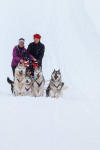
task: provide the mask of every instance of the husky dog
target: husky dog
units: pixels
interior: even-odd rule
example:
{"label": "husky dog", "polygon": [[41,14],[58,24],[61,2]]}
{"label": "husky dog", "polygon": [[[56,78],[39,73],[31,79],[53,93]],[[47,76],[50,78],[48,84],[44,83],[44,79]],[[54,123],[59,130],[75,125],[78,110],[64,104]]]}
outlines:
{"label": "husky dog", "polygon": [[51,79],[48,87],[46,91],[46,95],[47,97],[58,98],[61,96],[63,85],[64,87],[64,83],[63,83],[61,78],[61,74],[60,70],[56,71],[57,70],[54,70],[51,76]]}
{"label": "husky dog", "polygon": [[15,70],[15,74],[14,85],[14,92],[15,96],[23,96],[23,90],[25,82],[26,69],[27,68],[23,66],[25,65],[21,63],[20,62]]}
{"label": "husky dog", "polygon": [[15,70],[15,74],[14,81],[10,80],[10,78],[7,78],[7,81],[11,86],[12,93],[16,96],[22,95],[21,96],[23,95],[22,91],[24,86],[25,81],[25,77],[26,69],[24,66],[24,64],[20,63],[19,63]]}
{"label": "husky dog", "polygon": [[31,77],[27,76],[25,77],[25,81],[22,92],[24,96],[31,96],[32,94],[32,81]]}
{"label": "husky dog", "polygon": [[37,67],[34,72],[34,77],[32,89],[32,96],[36,97],[40,97],[44,95],[44,91],[45,81],[42,71],[42,69],[40,68],[37,69]]}
{"label": "husky dog", "polygon": [[16,96],[23,95],[22,90],[24,86],[25,81],[25,77],[26,69],[24,66],[25,65],[21,63],[20,62],[15,70],[15,74],[14,81],[10,80],[10,78],[7,78],[7,82],[11,85],[11,89],[12,93]]}

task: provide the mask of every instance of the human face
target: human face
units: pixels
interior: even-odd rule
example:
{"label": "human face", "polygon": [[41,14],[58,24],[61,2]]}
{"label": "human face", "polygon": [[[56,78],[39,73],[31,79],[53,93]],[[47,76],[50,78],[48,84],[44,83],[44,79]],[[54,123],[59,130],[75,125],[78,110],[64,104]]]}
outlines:
{"label": "human face", "polygon": [[19,45],[22,49],[24,47],[24,43],[23,42],[19,42]]}
{"label": "human face", "polygon": [[37,38],[34,38],[34,43],[37,44],[41,41]]}

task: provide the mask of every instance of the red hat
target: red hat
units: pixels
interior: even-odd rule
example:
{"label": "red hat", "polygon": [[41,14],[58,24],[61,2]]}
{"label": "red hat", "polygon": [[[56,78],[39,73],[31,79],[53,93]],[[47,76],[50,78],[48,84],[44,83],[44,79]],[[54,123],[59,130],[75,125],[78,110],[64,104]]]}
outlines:
{"label": "red hat", "polygon": [[36,34],[35,33],[34,38],[38,38],[40,41],[41,37],[39,34]]}

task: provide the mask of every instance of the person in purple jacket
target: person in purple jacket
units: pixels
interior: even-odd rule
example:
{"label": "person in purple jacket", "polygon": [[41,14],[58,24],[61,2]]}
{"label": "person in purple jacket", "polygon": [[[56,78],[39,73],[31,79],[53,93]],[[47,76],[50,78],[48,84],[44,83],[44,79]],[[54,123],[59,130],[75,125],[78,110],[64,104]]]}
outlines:
{"label": "person in purple jacket", "polygon": [[26,50],[24,46],[25,41],[22,37],[21,39],[20,37],[18,45],[14,47],[13,52],[13,57],[11,65],[13,73],[13,77],[15,74],[15,70],[18,65],[19,62],[23,63],[26,53]]}

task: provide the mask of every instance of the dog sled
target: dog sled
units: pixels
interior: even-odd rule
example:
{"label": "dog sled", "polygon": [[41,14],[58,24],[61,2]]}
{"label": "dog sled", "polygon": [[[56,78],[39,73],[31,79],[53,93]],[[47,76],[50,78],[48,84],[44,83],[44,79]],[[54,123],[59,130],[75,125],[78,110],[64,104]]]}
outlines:
{"label": "dog sled", "polygon": [[[54,70],[51,76],[51,79],[47,81],[49,81],[49,84],[45,79],[43,75],[42,69],[43,68],[39,67],[38,62],[36,59],[29,59],[25,58],[23,62],[24,63],[19,63],[15,71],[15,74],[14,81],[7,79],[8,83],[11,84],[12,92],[15,96],[27,96],[40,97],[44,96],[44,92],[47,98],[48,97],[57,98],[61,97],[62,91],[63,91],[64,83],[62,81],[61,74],[60,70]],[[28,67],[29,69],[32,74],[33,75],[28,75],[26,70],[27,70]]]}
{"label": "dog sled", "polygon": [[24,62],[24,66],[27,68],[32,68],[34,72],[35,69],[38,69],[39,65],[38,66],[38,62],[35,58],[33,59],[29,59],[25,58],[23,64]]}

